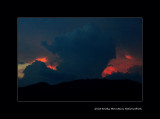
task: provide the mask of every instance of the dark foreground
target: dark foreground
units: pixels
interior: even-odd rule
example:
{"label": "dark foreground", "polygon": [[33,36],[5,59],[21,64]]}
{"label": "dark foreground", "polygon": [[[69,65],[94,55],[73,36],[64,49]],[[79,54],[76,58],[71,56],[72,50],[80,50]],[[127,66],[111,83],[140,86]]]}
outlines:
{"label": "dark foreground", "polygon": [[49,85],[45,83],[40,83],[33,85],[25,87],[18,88],[18,100],[21,101],[141,101],[142,99],[142,84],[133,81],[127,80],[117,80],[97,79],[93,79],[91,80],[78,80],[59,84],[55,85]]}

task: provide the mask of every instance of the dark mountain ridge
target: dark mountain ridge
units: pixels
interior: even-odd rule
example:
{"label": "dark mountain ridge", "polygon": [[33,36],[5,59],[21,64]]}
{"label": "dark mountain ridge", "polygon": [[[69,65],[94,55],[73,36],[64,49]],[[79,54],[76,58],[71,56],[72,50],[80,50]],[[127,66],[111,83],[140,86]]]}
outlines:
{"label": "dark mountain ridge", "polygon": [[78,80],[62,83],[55,85],[51,85],[42,82],[37,84],[32,85],[18,88],[18,100],[21,101],[141,101],[142,99],[142,84],[129,80],[117,80],[99,79],[82,79]]}

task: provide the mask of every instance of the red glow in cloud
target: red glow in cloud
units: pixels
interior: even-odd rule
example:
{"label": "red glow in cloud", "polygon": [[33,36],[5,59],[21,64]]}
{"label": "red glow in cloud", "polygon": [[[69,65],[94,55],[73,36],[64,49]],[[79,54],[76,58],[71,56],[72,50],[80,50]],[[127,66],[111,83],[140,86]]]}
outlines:
{"label": "red glow in cloud", "polygon": [[45,62],[43,63],[47,62],[47,58],[45,57],[41,58],[37,58],[36,60],[38,61]]}
{"label": "red glow in cloud", "polygon": [[103,70],[102,74],[101,74],[103,78],[116,72],[127,73],[130,68],[136,65],[141,66],[142,66],[142,61],[140,60],[136,57],[131,56],[127,51],[123,50],[121,50],[117,49],[116,52],[116,58],[111,60],[108,64],[108,66]]}
{"label": "red glow in cloud", "polygon": [[43,58],[38,58],[34,60],[31,62],[29,63],[31,64],[37,60],[38,61],[42,61],[40,62],[46,63],[48,61],[46,57],[41,57]]}
{"label": "red glow in cloud", "polygon": [[56,67],[57,66],[52,65],[54,66],[48,65],[47,67],[53,70],[57,70]]}
{"label": "red glow in cloud", "polygon": [[52,65],[47,65],[47,67],[53,70],[57,70],[57,68],[56,68],[58,65],[58,63],[55,63],[55,64],[51,66]]}
{"label": "red glow in cloud", "polygon": [[109,67],[106,67],[102,73],[102,76],[103,78],[107,76],[107,75],[111,75],[113,73],[118,71],[112,66],[107,66]]}
{"label": "red glow in cloud", "polygon": [[128,59],[132,59],[132,57],[128,55],[126,55],[124,56]]}
{"label": "red glow in cloud", "polygon": [[38,58],[31,62],[30,64],[31,64],[37,60],[38,61],[40,61],[46,64],[48,68],[49,68],[53,70],[57,70],[57,68],[55,68],[59,65],[57,63],[51,66],[48,61],[47,57],[40,57],[42,58]]}

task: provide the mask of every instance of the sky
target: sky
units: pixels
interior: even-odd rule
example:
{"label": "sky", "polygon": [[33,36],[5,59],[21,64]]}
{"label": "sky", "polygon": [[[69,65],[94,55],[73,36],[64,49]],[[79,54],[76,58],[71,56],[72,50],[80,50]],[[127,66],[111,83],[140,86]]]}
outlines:
{"label": "sky", "polygon": [[121,18],[99,17],[92,17],[90,18],[84,17],[48,18],[23,18],[19,17],[17,20],[17,25],[18,29],[17,32],[18,40],[17,38],[18,50],[17,48],[18,56],[18,82],[19,86],[24,86],[29,85],[40,82],[46,82],[50,84],[56,84],[62,82],[79,79],[94,78],[104,78],[115,79],[128,78],[136,81],[141,82],[142,78],[143,53],[142,50],[142,18]]}

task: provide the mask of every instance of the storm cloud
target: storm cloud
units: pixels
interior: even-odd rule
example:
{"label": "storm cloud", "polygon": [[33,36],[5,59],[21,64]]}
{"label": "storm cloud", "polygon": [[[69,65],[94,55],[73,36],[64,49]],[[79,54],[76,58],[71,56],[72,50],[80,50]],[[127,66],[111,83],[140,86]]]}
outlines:
{"label": "storm cloud", "polygon": [[[120,18],[96,17],[84,18],[79,17],[71,18],[18,18],[17,22],[18,24],[17,36],[18,46],[17,50],[18,54],[18,79],[18,84],[22,86],[35,83],[42,82],[46,82],[52,84],[70,80],[75,78],[69,78],[75,75],[77,79],[96,78],[104,78],[100,76],[107,66],[112,66],[119,72],[122,77],[118,76],[122,79],[124,75],[132,78],[131,74],[139,75],[135,74],[135,71],[142,71],[143,58],[142,51],[142,39],[143,31],[142,26],[143,22],[142,18]],[[36,64],[30,64],[37,59],[47,57],[47,62],[44,63],[40,62]],[[56,66],[57,71],[49,70],[49,66]],[[131,59],[126,59],[126,55],[132,57]],[[133,67],[138,64],[140,67]],[[129,70],[130,66],[133,68]]]}
{"label": "storm cloud", "polygon": [[23,72],[24,73],[24,77],[22,79],[18,79],[18,86],[21,87],[22,87],[34,84],[41,82],[45,82],[49,84],[55,84],[68,81],[76,79],[75,78],[75,76],[68,74],[63,73],[52,70],[49,68],[47,68],[45,63],[38,61],[36,61],[30,65],[27,66]]}
{"label": "storm cloud", "polygon": [[45,41],[42,42],[42,45],[47,49],[54,54],[56,54],[57,53],[62,61],[59,65],[58,68],[59,71],[72,73],[76,75],[80,78],[90,78],[101,77],[101,74],[104,69],[108,63],[110,59],[115,58],[115,41],[107,33],[102,31],[97,27],[92,24],[87,24],[82,27],[75,29],[72,31],[61,35],[54,38],[51,44],[49,44]]}
{"label": "storm cloud", "polygon": [[133,66],[135,67],[131,67],[127,73],[117,72],[110,75],[106,77],[108,79],[115,80],[119,79],[117,80],[121,79],[119,80],[126,79],[132,80],[137,82],[142,83],[142,67],[140,66]]}

